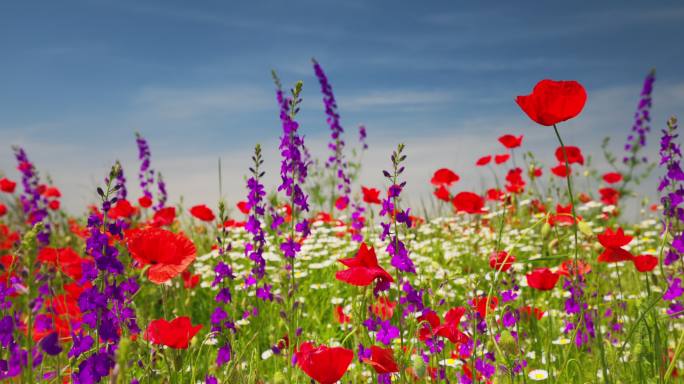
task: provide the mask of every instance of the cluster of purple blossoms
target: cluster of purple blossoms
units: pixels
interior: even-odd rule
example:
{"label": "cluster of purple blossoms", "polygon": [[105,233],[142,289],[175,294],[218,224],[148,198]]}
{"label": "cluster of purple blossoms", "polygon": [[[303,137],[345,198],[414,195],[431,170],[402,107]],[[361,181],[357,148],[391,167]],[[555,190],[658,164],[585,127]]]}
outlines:
{"label": "cluster of purple blossoms", "polygon": [[120,171],[117,176],[116,185],[119,185],[120,187],[116,193],[117,200],[126,200],[127,196],[126,179],[124,175],[123,168],[120,162],[117,159],[115,165]]}
{"label": "cluster of purple blossoms", "polygon": [[153,199],[153,195],[151,191],[151,188],[154,183],[155,172],[151,167],[151,154],[149,145],[140,133],[136,133],[136,141],[139,153],[138,156],[140,161],[141,161],[139,173],[138,175],[143,196],[151,200]]}
{"label": "cluster of purple blossoms", "polygon": [[252,175],[247,182],[248,195],[247,196],[247,204],[250,210],[250,214],[245,225],[245,230],[252,235],[252,240],[245,243],[245,256],[252,261],[254,265],[250,273],[245,279],[246,287],[255,286],[256,290],[256,297],[264,301],[269,301],[273,300],[273,295],[271,291],[272,286],[266,283],[259,287],[259,282],[264,278],[266,262],[263,257],[263,253],[266,242],[265,233],[261,221],[265,214],[265,206],[263,200],[266,194],[264,187],[259,180],[265,174],[259,169],[263,162],[260,145],[255,146],[255,153],[252,159],[255,166],[250,168]]}
{"label": "cluster of purple blossoms", "polygon": [[645,79],[641,93],[640,100],[635,113],[633,125],[624,148],[630,155],[623,157],[623,163],[632,165],[633,166],[639,163],[648,161],[646,157],[639,159],[637,157],[638,151],[646,145],[646,136],[651,129],[650,124],[651,119],[650,112],[652,104],[652,95],[653,85],[655,81],[655,70],[651,70]]}
{"label": "cluster of purple blossoms", "polygon": [[596,335],[594,324],[594,319],[596,315],[595,311],[590,310],[586,301],[584,291],[586,284],[582,275],[578,274],[575,280],[564,279],[564,287],[570,294],[565,303],[565,312],[572,317],[576,317],[576,323],[566,319],[563,332],[566,334],[575,334],[575,345],[579,348],[589,342],[589,338],[594,338]]}
{"label": "cluster of purple blossoms", "polygon": [[326,167],[330,168],[334,167],[338,180],[337,189],[341,194],[336,203],[338,209],[343,210],[349,204],[349,194],[351,190],[350,186],[351,182],[346,172],[348,165],[344,158],[344,149],[345,143],[342,137],[344,130],[340,122],[340,117],[332,87],[327,77],[319,63],[314,59],[312,59],[315,74],[319,81],[321,89],[327,122],[331,132],[331,141],[327,147],[333,152],[326,161]]}
{"label": "cluster of purple blossoms", "polygon": [[677,262],[684,253],[684,233],[680,229],[679,223],[684,219],[684,208],[680,206],[684,200],[684,172],[681,168],[682,155],[680,146],[677,142],[678,135],[677,130],[678,125],[676,117],[671,117],[667,123],[667,129],[662,131],[660,154],[660,165],[665,167],[666,171],[659,184],[658,191],[663,195],[661,199],[665,221],[665,230],[672,234],[673,240],[664,257],[663,264],[673,270],[668,278],[668,288],[662,299],[671,302],[667,314],[678,317],[684,315],[684,306],[679,299],[684,292],[681,286],[682,281],[681,277],[683,272]]}
{"label": "cluster of purple blossoms", "polygon": [[[381,241],[385,241],[389,236],[389,242],[386,250],[391,257],[391,265],[401,272],[416,273],[414,264],[408,255],[408,251],[404,243],[400,240],[398,230],[396,230],[398,225],[404,225],[408,228],[412,228],[412,220],[410,216],[410,209],[405,210],[399,209],[397,202],[404,187],[406,182],[398,183],[398,177],[403,173],[404,168],[401,164],[407,157],[402,154],[404,145],[399,143],[398,149],[392,153],[391,159],[393,166],[393,174],[387,171],[383,171],[384,175],[391,183],[387,196],[382,202],[382,208],[380,212],[380,216],[387,216],[390,220],[386,223],[381,223],[383,230],[380,235]],[[395,230],[393,234],[392,232],[393,226]]]}
{"label": "cluster of purple blossoms", "polygon": [[[298,133],[299,124],[294,119],[299,110],[301,100],[300,95],[303,83],[298,82],[292,92],[292,98],[283,98],[282,91],[278,90],[277,95],[280,106],[280,116],[283,132],[279,147],[282,158],[280,170],[281,183],[277,191],[284,191],[286,196],[290,199],[290,207],[292,211],[291,218],[294,229],[280,247],[287,259],[294,259],[301,247],[294,237],[294,232],[300,233],[302,237],[306,237],[310,232],[309,221],[305,218],[298,222],[296,212],[305,212],[309,210],[308,198],[302,187],[305,183],[309,164],[303,161],[302,150],[305,141]],[[283,223],[282,217],[274,217],[273,222]]]}
{"label": "cluster of purple blossoms", "polygon": [[359,126],[359,141],[362,146],[363,151],[368,149],[368,145],[366,141],[367,137],[367,133],[366,128],[364,125],[360,125],[362,126]]}
{"label": "cluster of purple blossoms", "polygon": [[[212,288],[218,287],[218,292],[215,297],[216,306],[210,317],[211,330],[219,342],[219,347],[216,360],[216,365],[221,366],[229,362],[232,357],[232,346],[230,337],[237,332],[232,307],[228,305],[233,303],[231,288],[236,277],[233,270],[232,266],[225,262],[228,258],[228,252],[232,250],[232,244],[226,239],[226,227],[222,226],[220,234],[217,238],[218,252],[220,260],[214,268],[215,277],[211,285]],[[219,214],[220,222],[224,223],[227,219],[225,206],[223,202],[219,202]],[[209,382],[214,378],[210,375],[206,381]],[[228,312],[223,308],[228,308]]]}
{"label": "cluster of purple blossoms", "polygon": [[157,175],[158,197],[158,202],[156,206],[155,204],[154,210],[157,211],[165,207],[168,198],[168,194],[166,189],[166,185],[162,176],[161,172],[158,172]]}
{"label": "cluster of purple blossoms", "polygon": [[41,194],[40,187],[40,179],[37,171],[34,165],[29,159],[24,149],[20,147],[13,147],[18,165],[18,169],[22,175],[22,179],[23,193],[19,196],[23,211],[27,217],[27,222],[32,226],[38,223],[43,223],[43,229],[38,235],[39,242],[43,245],[49,244],[50,238],[50,224],[45,220],[48,216],[48,200]]}
{"label": "cluster of purple blossoms", "polygon": [[[95,213],[88,218],[88,229],[90,234],[86,241],[86,252],[94,258],[96,264],[82,263],[83,274],[79,285],[97,280],[101,282],[84,290],[78,298],[78,305],[83,315],[82,328],[91,330],[86,334],[82,330],[77,334],[72,334],[73,344],[68,356],[75,359],[91,350],[92,346],[96,344],[95,350],[78,364],[78,369],[72,373],[72,381],[77,384],[99,383],[115,367],[115,355],[124,328],[132,334],[138,334],[140,330],[137,324],[135,312],[131,305],[132,297],[139,290],[139,285],[135,277],[125,278],[124,267],[118,257],[120,251],[114,246],[109,244],[109,236],[123,238],[123,221],[108,222],[106,215],[118,198],[112,196],[122,187],[118,183],[112,187],[113,182],[109,181],[105,192],[98,187],[98,193],[102,199],[102,218]],[[116,180],[120,169],[114,165],[107,180]]]}

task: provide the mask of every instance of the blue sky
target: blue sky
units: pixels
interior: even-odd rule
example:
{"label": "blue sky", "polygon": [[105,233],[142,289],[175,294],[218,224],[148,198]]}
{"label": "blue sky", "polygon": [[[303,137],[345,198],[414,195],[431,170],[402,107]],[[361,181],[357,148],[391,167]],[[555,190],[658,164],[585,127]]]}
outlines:
{"label": "blue sky", "polygon": [[[278,159],[275,149],[279,128],[270,70],[276,68],[286,85],[304,80],[304,102],[301,115],[302,128],[315,154],[324,152],[327,133],[318,85],[309,62],[313,56],[323,65],[334,87],[349,142],[355,141],[358,124],[367,125],[370,147],[362,180],[367,184],[380,183],[379,171],[387,164],[390,149],[400,142],[407,143],[409,191],[414,199],[430,194],[426,181],[433,170],[446,165],[465,176],[460,188],[479,186],[480,178],[471,167],[475,158],[499,149],[495,139],[502,133],[525,134],[525,148],[536,151],[541,159],[550,160],[555,146],[551,132],[530,123],[513,102],[515,95],[527,93],[540,78],[577,79],[588,89],[589,101],[583,115],[563,128],[568,141],[594,151],[604,136],[613,136],[618,150],[630,126],[643,78],[652,66],[658,70],[654,96],[654,132],[658,132],[669,115],[684,113],[684,50],[678,48],[684,36],[684,5],[677,1],[509,2],[400,1],[196,2],[164,1],[0,2],[0,47],[3,53],[0,69],[0,169],[16,178],[10,144],[22,144],[40,169],[49,174],[65,194],[65,206],[75,212],[94,198],[93,189],[114,159],[123,161],[133,196],[138,196],[135,177],[137,161],[133,132],[140,131],[150,140],[154,167],[164,172],[173,200],[183,195],[188,204],[217,201],[216,161],[221,156],[225,165],[226,194],[230,202],[241,198],[251,148],[257,141],[265,145],[269,176],[274,177]],[[656,153],[657,137],[651,136],[649,152]]]}

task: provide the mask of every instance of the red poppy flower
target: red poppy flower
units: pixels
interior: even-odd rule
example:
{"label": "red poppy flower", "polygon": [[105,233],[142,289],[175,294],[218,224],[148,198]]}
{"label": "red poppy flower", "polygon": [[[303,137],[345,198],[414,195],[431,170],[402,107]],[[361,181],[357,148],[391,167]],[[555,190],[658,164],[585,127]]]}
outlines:
{"label": "red poppy flower", "polygon": [[635,256],[632,260],[636,268],[640,272],[649,272],[653,270],[658,264],[658,260],[655,256],[651,255],[638,255],[640,256]]}
{"label": "red poppy flower", "polygon": [[250,213],[250,207],[248,202],[246,201],[239,201],[236,205],[236,206],[240,212],[246,215]]}
{"label": "red poppy flower", "polygon": [[82,315],[78,303],[77,298],[72,295],[57,295],[46,300],[46,314],[41,316],[46,316],[51,323],[53,328],[46,329],[35,326],[33,335],[35,342],[56,331],[59,338],[64,341],[70,340],[72,332],[77,334],[81,327]]}
{"label": "red poppy flower", "polygon": [[499,251],[501,252],[491,254],[489,260],[489,264],[492,269],[499,271],[506,272],[510,269],[512,265],[516,260],[514,255],[510,255],[505,251]]}
{"label": "red poppy flower", "polygon": [[173,222],[175,218],[176,213],[174,207],[167,207],[158,210],[155,213],[152,220],[152,225],[157,227],[166,226],[170,226]]}
{"label": "red poppy flower", "polygon": [[[209,222],[213,221],[216,218],[212,210],[203,204],[194,206],[190,209],[190,213],[196,218],[202,221]],[[175,217],[175,210],[174,215]]]}
{"label": "red poppy flower", "polygon": [[601,196],[601,200],[603,204],[610,205],[617,205],[620,196],[620,192],[616,189],[607,187],[608,188],[603,188],[599,189],[599,192]]}
{"label": "red poppy flower", "polygon": [[115,220],[121,218],[129,218],[136,213],[136,208],[132,206],[128,200],[123,199],[117,201],[111,209],[109,210],[108,215],[111,219]]}
{"label": "red poppy flower", "polygon": [[93,263],[93,260],[82,258],[71,248],[57,248],[45,247],[40,250],[37,258],[39,262],[45,263],[59,269],[66,275],[72,279],[77,281],[81,279],[82,275],[83,263]]}
{"label": "red poppy flower", "polygon": [[529,306],[524,306],[519,308],[520,313],[526,315],[528,319],[529,318],[532,318],[532,314],[538,321],[542,319],[545,313],[544,311],[536,307],[533,308],[528,305]]}
{"label": "red poppy flower", "polygon": [[541,125],[550,126],[573,118],[581,113],[586,101],[587,95],[582,85],[575,81],[555,81],[547,79],[538,82],[533,91],[530,95],[516,97],[516,102],[529,118]]}
{"label": "red poppy flower", "polygon": [[382,348],[374,345],[370,347],[371,353],[371,357],[362,359],[364,362],[372,366],[378,374],[387,374],[397,372],[399,372],[399,368],[394,358],[392,348]]}
{"label": "red poppy flower", "polygon": [[333,384],[339,381],[344,375],[354,356],[353,351],[340,347],[336,347],[330,348],[324,345],[316,347],[311,343],[306,342],[301,345],[298,351],[295,352],[295,358],[297,366],[308,376],[320,384]]}
{"label": "red poppy flower", "polygon": [[336,209],[341,211],[347,208],[347,207],[349,203],[349,197],[347,196],[340,196],[336,199],[335,203],[335,207]]}
{"label": "red poppy flower", "polygon": [[494,160],[497,165],[504,163],[509,160],[510,156],[510,154],[506,153],[502,154],[499,154],[494,156]]}
{"label": "red poppy flower", "polygon": [[508,171],[506,178],[507,183],[505,187],[508,192],[517,194],[523,192],[526,184],[522,176],[522,169],[518,167]]}
{"label": "red poppy flower", "polygon": [[19,241],[20,237],[18,232],[12,232],[8,226],[0,223],[0,250],[9,250]]}
{"label": "red poppy flower", "polygon": [[436,189],[435,188],[434,194],[437,199],[447,202],[449,202],[451,199],[450,193],[448,189],[443,185]]}
{"label": "red poppy flower", "polygon": [[531,169],[530,168],[529,174],[530,178],[539,178],[541,177],[543,172],[541,167],[535,167]]}
{"label": "red poppy flower", "polygon": [[517,137],[513,135],[509,134],[505,134],[507,135],[500,136],[498,140],[502,145],[508,149],[513,149],[521,146],[523,137],[523,135],[521,135]]}
{"label": "red poppy flower", "polygon": [[420,328],[419,331],[419,340],[424,341],[431,338],[435,335],[435,329],[441,324],[441,320],[437,313],[431,310],[426,309],[417,320],[418,320]]}
{"label": "red poppy flower", "polygon": [[49,202],[48,207],[52,210],[54,211],[59,210],[60,206],[60,201],[58,200],[53,200]]}
{"label": "red poppy flower", "polygon": [[443,324],[439,325],[434,328],[434,334],[445,338],[455,344],[468,342],[468,338],[464,333],[459,330],[460,322],[462,317],[466,311],[466,307],[456,307],[449,310],[444,317],[445,320]]}
{"label": "red poppy flower", "polygon": [[550,269],[546,268],[540,268],[526,275],[527,282],[530,287],[538,290],[545,291],[553,289],[559,279],[560,275],[551,271]]}
{"label": "red poppy flower", "polygon": [[336,279],[355,286],[367,286],[373,283],[375,279],[392,282],[394,281],[391,275],[378,265],[377,257],[373,248],[368,246],[363,242],[355,256],[356,257],[337,260],[349,268],[336,273]]}
{"label": "red poppy flower", "polygon": [[502,200],[505,195],[505,193],[504,192],[500,190],[495,188],[492,188],[487,190],[487,199],[493,201],[498,201]]}
{"label": "red poppy flower", "polygon": [[2,203],[0,203],[0,217],[4,216],[7,212],[8,210],[6,206]]}
{"label": "red poppy flower", "polygon": [[61,197],[61,193],[59,189],[55,187],[46,187],[42,195],[47,198],[57,198]]}
{"label": "red poppy flower", "polygon": [[152,204],[152,200],[151,198],[147,196],[143,196],[138,199],[138,203],[141,207],[145,208],[149,208]]}
{"label": "red poppy flower", "polygon": [[566,178],[571,170],[571,168],[565,166],[567,165],[563,163],[551,168],[551,172],[555,175],[562,178]]}
{"label": "red poppy flower", "polygon": [[[548,221],[549,225],[553,226],[558,225],[564,226],[565,225],[574,225],[574,220],[572,214],[572,208],[571,203],[565,206],[558,204],[556,206],[556,214],[550,215]],[[582,219],[581,216],[577,216],[578,221]]]}
{"label": "red poppy flower", "polygon": [[546,206],[538,199],[533,199],[530,204],[534,211],[538,213],[545,213],[546,211]]}
{"label": "red poppy flower", "polygon": [[1,180],[0,178],[0,189],[2,192],[9,193],[13,193],[15,189],[16,185],[16,182],[6,178],[2,178]]}
{"label": "red poppy flower", "polygon": [[477,297],[472,300],[472,304],[473,308],[477,311],[482,318],[485,318],[486,314],[490,313],[494,311],[498,305],[498,297],[490,297],[488,298],[483,296],[481,297]]}
{"label": "red poppy flower", "polygon": [[202,324],[193,326],[189,317],[183,316],[174,319],[170,322],[164,319],[159,319],[151,321],[144,335],[144,339],[149,341],[154,344],[167,346],[176,349],[187,349],[190,341],[199,331],[202,327]]}
{"label": "red poppy flower", "polygon": [[338,305],[334,307],[334,316],[336,321],[340,324],[346,324],[350,322],[351,320],[350,316],[344,313],[343,307],[340,305]]}
{"label": "red poppy flower", "polygon": [[566,277],[575,276],[578,272],[580,276],[582,276],[590,272],[591,272],[591,265],[580,260],[577,260],[577,272],[575,272],[574,264],[575,264],[574,260],[564,260],[558,268],[556,272],[560,275]]}
{"label": "red poppy flower", "polygon": [[191,274],[188,270],[181,272],[181,276],[183,281],[184,288],[188,289],[192,289],[196,287],[198,284],[200,280],[200,275],[198,274]]}
{"label": "red poppy flower", "polygon": [[492,159],[492,156],[490,155],[486,155],[488,156],[484,156],[478,159],[476,163],[477,166],[484,166],[488,164],[489,164]]}
{"label": "red poppy flower", "polygon": [[164,229],[158,228],[147,228],[139,230],[135,230],[130,233],[127,240],[128,249],[132,257],[142,266],[151,265],[148,271],[148,278],[154,283],[159,284],[167,281],[183,272],[195,260],[196,254],[196,249],[193,243],[181,233],[174,233]]}
{"label": "red poppy flower", "polygon": [[603,233],[598,235],[597,237],[600,243],[605,249],[598,259],[599,262],[604,262],[608,263],[632,260],[634,257],[631,253],[623,249],[622,247],[630,243],[633,238],[632,236],[626,236],[621,228],[618,228],[616,232],[609,228],[607,228]]}
{"label": "red poppy flower", "polygon": [[442,168],[435,171],[435,172],[431,180],[431,184],[438,186],[450,186],[454,183],[460,180],[460,176],[450,170],[446,168]]}
{"label": "red poppy flower", "polygon": [[[578,163],[576,164],[584,165],[584,158],[579,148],[575,146],[565,146],[565,151],[567,155],[568,161],[569,164],[573,164]],[[561,164],[565,164],[565,156],[563,156],[563,147],[558,147],[554,154],[556,158]]]}
{"label": "red poppy flower", "polygon": [[386,297],[379,297],[376,303],[371,306],[371,309],[374,314],[384,320],[388,320],[393,316],[394,310],[397,304],[397,303],[390,300]]}
{"label": "red poppy flower", "polygon": [[477,214],[484,213],[484,201],[482,197],[474,193],[470,192],[460,192],[453,198],[452,202],[457,212],[465,212],[471,214]]}
{"label": "red poppy flower", "polygon": [[590,196],[583,192],[581,192],[578,196],[578,200],[583,203],[585,204],[591,201],[592,200]]}
{"label": "red poppy flower", "polygon": [[367,188],[362,186],[363,201],[368,204],[381,204],[380,198],[379,198],[381,190],[374,188]]}
{"label": "red poppy flower", "polygon": [[622,181],[623,178],[621,174],[617,172],[608,172],[610,173],[605,173],[602,177],[605,183],[612,184]]}

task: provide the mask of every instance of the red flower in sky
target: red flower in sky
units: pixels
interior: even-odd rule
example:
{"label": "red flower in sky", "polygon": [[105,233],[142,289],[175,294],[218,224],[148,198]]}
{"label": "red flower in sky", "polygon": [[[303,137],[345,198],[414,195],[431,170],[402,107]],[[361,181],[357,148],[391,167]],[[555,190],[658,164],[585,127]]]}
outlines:
{"label": "red flower in sky", "polygon": [[522,169],[518,167],[509,170],[506,179],[507,183],[505,187],[508,192],[517,194],[523,192],[526,184],[522,176]]}
{"label": "red flower in sky", "polygon": [[623,178],[621,174],[617,172],[607,172],[609,173],[605,173],[602,177],[605,183],[612,184],[617,183],[623,180]]}
{"label": "red flower in sky", "polygon": [[152,205],[152,200],[151,198],[146,196],[143,196],[138,199],[138,204],[141,206],[139,207],[148,208]]}
{"label": "red flower in sky", "polygon": [[6,178],[2,178],[1,180],[0,178],[0,189],[2,192],[9,193],[13,193],[15,189],[16,185],[16,182]]}
{"label": "red flower in sky", "polygon": [[491,254],[489,260],[490,269],[491,268],[498,271],[499,270],[503,272],[507,272],[511,268],[512,264],[516,261],[514,255],[510,255],[505,251],[499,251],[501,252]]}
{"label": "red flower in sky", "polygon": [[526,279],[529,286],[535,289],[545,291],[553,289],[559,279],[560,275],[551,271],[550,269],[546,268],[540,268],[526,275]]}
{"label": "red flower in sky", "polygon": [[156,227],[169,226],[173,223],[176,213],[174,207],[168,207],[157,210],[154,215],[151,224]]}
{"label": "red flower in sky", "polygon": [[551,168],[551,172],[555,175],[562,178],[568,177],[567,176],[569,172],[567,171],[571,171],[571,168],[566,167],[566,163],[563,163]]}
{"label": "red flower in sky", "polygon": [[399,372],[399,368],[394,358],[392,348],[382,348],[374,345],[370,347],[371,353],[371,357],[362,359],[364,362],[372,366],[378,374],[387,374],[397,372]]}
{"label": "red flower in sky", "polygon": [[62,196],[60,191],[58,188],[54,187],[46,187],[42,195],[47,198],[58,198]]}
{"label": "red flower in sky", "polygon": [[517,136],[517,137],[513,135],[509,134],[505,134],[507,135],[500,136],[498,140],[502,145],[508,149],[513,149],[521,146],[523,137],[523,135]]}
{"label": "red flower in sky", "polygon": [[634,257],[631,253],[623,249],[622,247],[630,243],[633,238],[632,236],[626,236],[621,228],[618,228],[616,232],[609,228],[607,228],[603,233],[598,235],[597,237],[601,245],[605,248],[601,255],[599,255],[598,261],[608,263],[632,260]]}
{"label": "red flower in sky", "polygon": [[487,190],[486,195],[487,195],[487,199],[493,201],[498,201],[502,200],[505,195],[503,191],[500,190],[495,188],[492,188]]}
{"label": "red flower in sky", "polygon": [[484,213],[483,209],[484,207],[484,201],[482,197],[474,193],[470,192],[460,192],[453,198],[452,202],[457,212],[465,212],[471,214],[477,214]]}
{"label": "red flower in sky", "polygon": [[362,243],[354,258],[339,259],[337,260],[349,268],[337,272],[335,277],[339,280],[355,286],[367,286],[373,283],[377,279],[392,282],[394,281],[391,275],[381,267],[378,264],[377,258],[374,249]]}
{"label": "red flower in sky", "polygon": [[[569,164],[573,164],[578,163],[576,164],[584,165],[584,158],[579,148],[575,146],[565,146],[565,151],[567,155],[568,161]],[[561,164],[565,164],[565,156],[563,156],[563,147],[558,147],[555,152],[555,157]]]}
{"label": "red flower in sky", "polygon": [[108,215],[111,219],[115,220],[121,218],[129,218],[136,213],[136,208],[132,206],[128,200],[123,199],[117,201],[112,208],[108,211]]}
{"label": "red flower in sky", "polygon": [[295,354],[296,363],[303,372],[319,384],[333,384],[339,381],[344,375],[354,356],[353,351],[340,347],[336,347],[330,348],[324,345],[316,347],[311,343],[307,342],[302,344]]}
{"label": "red flower in sky", "polygon": [[534,167],[529,170],[529,174],[530,178],[534,179],[539,178],[541,177],[543,172],[541,167]]}
{"label": "red flower in sky", "polygon": [[506,153],[502,154],[499,154],[494,156],[494,160],[497,165],[504,163],[509,160],[510,156],[510,154]]}
{"label": "red flower in sky", "polygon": [[381,201],[379,197],[381,192],[379,189],[373,188],[362,187],[363,201],[368,204],[381,204]]}
{"label": "red flower in sky", "polygon": [[440,188],[435,189],[434,194],[436,198],[443,201],[448,202],[451,200],[451,196],[449,190],[443,185],[438,187]]}
{"label": "red flower in sky", "polygon": [[529,118],[541,125],[550,126],[573,118],[580,114],[585,104],[587,97],[586,92],[582,85],[575,81],[555,81],[546,79],[541,81],[534,87],[533,92],[529,95],[516,97],[516,102]]}
{"label": "red flower in sky", "polygon": [[209,222],[213,221],[215,218],[213,211],[208,207],[203,204],[194,206],[190,209],[190,213],[196,218],[202,221]]}
{"label": "red flower in sky", "polygon": [[190,317],[183,316],[172,320],[170,322],[164,319],[159,319],[151,321],[144,335],[144,339],[149,341],[154,344],[167,346],[176,349],[187,349],[189,345],[189,341],[197,334],[203,325],[192,326]]}
{"label": "red flower in sky", "polygon": [[335,203],[335,207],[336,209],[341,211],[347,208],[347,207],[349,203],[349,197],[347,196],[340,196],[336,199]]}
{"label": "red flower in sky", "polygon": [[239,201],[236,205],[236,206],[241,213],[247,215],[250,213],[250,207],[248,202],[246,201]]}
{"label": "red flower in sky", "polygon": [[484,166],[490,163],[492,159],[492,157],[491,155],[487,155],[478,159],[476,163],[477,166]]}
{"label": "red flower in sky", "polygon": [[371,306],[371,309],[374,314],[384,320],[390,319],[393,315],[395,307],[396,307],[397,303],[390,300],[386,297],[383,296],[378,298],[377,302]]}
{"label": "red flower in sky", "polygon": [[450,186],[454,183],[460,180],[460,178],[457,174],[450,170],[446,168],[441,168],[435,172],[431,180],[431,184],[438,186]]}
{"label": "red flower in sky", "polygon": [[158,228],[144,228],[146,229],[135,230],[129,233],[127,241],[128,250],[133,258],[142,266],[151,265],[148,271],[148,278],[154,283],[159,284],[167,281],[178,275],[186,269],[195,260],[196,254],[196,249],[192,241],[180,233],[174,233],[164,229]]}
{"label": "red flower in sky", "polygon": [[619,191],[613,188],[606,187],[608,188],[603,188],[599,189],[599,192],[601,196],[601,200],[603,204],[610,205],[617,205],[620,195]]}
{"label": "red flower in sky", "polygon": [[658,264],[658,260],[655,256],[651,255],[638,255],[640,256],[635,256],[632,260],[636,268],[640,272],[648,272],[653,270]]}

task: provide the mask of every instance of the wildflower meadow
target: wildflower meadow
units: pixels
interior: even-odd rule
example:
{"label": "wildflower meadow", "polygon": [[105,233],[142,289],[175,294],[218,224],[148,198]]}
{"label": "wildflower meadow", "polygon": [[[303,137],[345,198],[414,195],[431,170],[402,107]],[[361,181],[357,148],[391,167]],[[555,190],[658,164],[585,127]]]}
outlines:
{"label": "wildflower meadow", "polygon": [[[31,158],[32,147],[15,146],[1,154],[15,157],[19,180],[0,169],[0,381],[28,383],[405,383],[680,383],[684,362],[684,233],[684,176],[677,117],[670,117],[665,126],[652,126],[651,107],[657,95],[655,70],[647,73],[641,87],[634,81],[635,121],[618,140],[620,151],[613,153],[605,141],[602,153],[588,153],[564,140],[564,126],[593,102],[581,80],[542,80],[508,96],[511,104],[538,126],[536,131],[512,131],[502,136],[480,132],[483,140],[499,140],[498,150],[460,164],[447,164],[423,176],[434,192],[429,201],[412,205],[406,190],[405,171],[413,166],[405,151],[412,142],[397,143],[371,185],[358,182],[372,128],[343,126],[332,84],[321,63],[313,60],[310,70],[316,81],[287,84],[273,71],[273,113],[279,115],[279,176],[275,185],[266,185],[264,149],[256,143],[244,180],[218,180],[244,185],[243,199],[212,201],[193,206],[168,199],[162,169],[155,168],[154,147],[141,133],[130,137],[131,146],[137,146],[139,168],[126,170],[116,158],[91,193],[96,204],[83,203],[83,215],[71,215],[60,208],[60,180],[49,178]],[[329,141],[324,158],[313,158],[299,116],[303,98],[319,100],[329,128]],[[555,147],[543,148],[557,161],[545,164],[525,144],[531,134],[555,139]],[[462,188],[461,171],[476,168],[487,182],[480,188]],[[656,157],[646,155],[646,146],[660,147]],[[604,158],[606,166],[596,167],[590,158]],[[654,200],[636,191],[648,187]]]}

